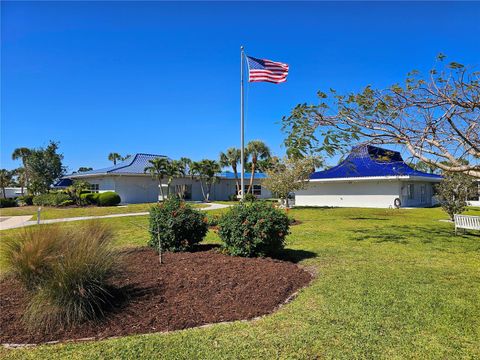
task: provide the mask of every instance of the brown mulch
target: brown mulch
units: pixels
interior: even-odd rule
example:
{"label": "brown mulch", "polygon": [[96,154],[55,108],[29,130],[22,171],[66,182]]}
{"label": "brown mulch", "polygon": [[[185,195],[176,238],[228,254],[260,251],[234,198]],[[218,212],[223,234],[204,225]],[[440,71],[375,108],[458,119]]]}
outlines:
{"label": "brown mulch", "polygon": [[214,250],[185,253],[164,253],[164,264],[159,265],[157,252],[147,248],[137,248],[126,253],[124,257],[124,271],[112,280],[112,285],[125,290],[129,298],[113,310],[100,322],[89,322],[67,330],[59,329],[48,334],[31,332],[23,326],[21,318],[27,302],[27,294],[15,279],[4,279],[0,281],[0,343],[38,343],[57,340],[78,339],[91,337],[100,338],[183,329],[211,323],[244,319],[249,319],[272,312],[298,289],[308,284],[312,276],[292,263],[270,259],[233,257],[221,254]]}

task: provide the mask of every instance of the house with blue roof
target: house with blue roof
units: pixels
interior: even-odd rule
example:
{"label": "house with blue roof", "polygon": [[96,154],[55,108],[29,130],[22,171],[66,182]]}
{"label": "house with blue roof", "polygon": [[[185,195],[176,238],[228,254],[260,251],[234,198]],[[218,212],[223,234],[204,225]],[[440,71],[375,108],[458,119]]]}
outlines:
{"label": "house with blue roof", "polygon": [[347,158],[336,166],[326,170],[312,173],[307,187],[303,190],[297,191],[295,195],[295,206],[364,207],[380,208],[399,207],[426,207],[434,205],[434,185],[442,180],[441,176],[416,170],[405,163],[399,152],[370,145],[361,145],[353,148]]}
{"label": "house with blue roof", "polygon": [[[90,185],[92,191],[97,192],[114,191],[119,194],[123,203],[135,203],[156,202],[160,196],[160,191],[158,181],[152,178],[150,174],[144,172],[145,167],[150,166],[149,160],[165,157],[165,155],[160,155],[139,153],[113,166],[84,172],[74,173],[66,176],[62,179],[62,183],[69,183],[69,181],[80,179],[87,181]],[[236,187],[235,176],[233,172],[222,172],[217,174],[218,180],[212,187],[210,195],[210,200],[228,200],[230,196],[236,194]],[[175,178],[171,185],[171,192],[175,192],[177,188],[186,184],[186,200],[201,201],[203,197],[199,180],[191,177]],[[266,176],[262,173],[255,173],[255,177],[253,187],[253,193],[259,198],[267,198],[271,197],[271,193],[266,189],[261,186],[261,179]],[[250,178],[250,173],[245,173],[246,185]],[[164,188],[168,185],[163,184]]]}

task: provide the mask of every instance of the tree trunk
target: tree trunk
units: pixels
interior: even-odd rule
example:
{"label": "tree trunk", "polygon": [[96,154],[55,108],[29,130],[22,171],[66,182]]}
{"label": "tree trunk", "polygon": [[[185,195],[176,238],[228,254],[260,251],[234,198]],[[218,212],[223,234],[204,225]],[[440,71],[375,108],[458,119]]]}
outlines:
{"label": "tree trunk", "polygon": [[4,198],[6,199],[6,192],[5,187],[2,187],[3,197]]}
{"label": "tree trunk", "polygon": [[201,179],[200,178],[200,183],[201,187],[202,195],[205,201],[207,199],[205,193],[203,180]]}
{"label": "tree trunk", "polygon": [[249,186],[247,192],[247,193],[251,192],[253,195],[253,185],[255,173],[256,163],[252,161],[251,174]]}
{"label": "tree trunk", "polygon": [[236,185],[237,193],[238,196],[240,193],[240,185],[238,176],[237,172],[237,168],[236,165],[232,165],[232,169],[234,173]]}
{"label": "tree trunk", "polygon": [[160,192],[162,200],[163,202],[164,200],[164,194],[162,185],[162,181],[159,177],[159,184]]}

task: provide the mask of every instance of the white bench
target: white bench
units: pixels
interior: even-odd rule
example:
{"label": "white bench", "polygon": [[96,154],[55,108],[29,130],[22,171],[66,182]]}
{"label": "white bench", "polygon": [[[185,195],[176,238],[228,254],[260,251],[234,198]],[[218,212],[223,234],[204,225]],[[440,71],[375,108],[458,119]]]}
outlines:
{"label": "white bench", "polygon": [[457,234],[457,229],[464,229],[465,233],[465,229],[478,230],[480,230],[480,216],[476,216],[462,215],[455,214],[454,216],[455,228],[455,234]]}

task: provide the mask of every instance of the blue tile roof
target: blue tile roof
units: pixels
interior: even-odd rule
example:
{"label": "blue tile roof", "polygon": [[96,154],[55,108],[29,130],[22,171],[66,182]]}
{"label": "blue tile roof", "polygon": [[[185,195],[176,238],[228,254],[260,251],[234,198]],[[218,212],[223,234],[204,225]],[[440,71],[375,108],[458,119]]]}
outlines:
{"label": "blue tile roof", "polygon": [[[71,178],[95,175],[116,174],[132,174],[130,175],[139,174],[145,174],[144,169],[150,165],[149,160],[161,157],[166,158],[166,156],[162,155],[146,154],[140,153],[130,157],[124,161],[113,166],[105,168],[67,175],[65,178]],[[234,172],[226,171],[217,174],[220,178],[235,179]],[[263,173],[255,173],[255,178],[261,179],[267,176]],[[245,178],[250,178],[251,173],[245,171]],[[238,173],[238,177],[240,177],[240,173]]]}
{"label": "blue tile roof", "polygon": [[80,177],[99,174],[99,175],[110,174],[144,174],[144,168],[150,165],[149,160],[152,160],[156,158],[167,158],[163,155],[160,155],[139,153],[135,155],[128,158],[124,161],[113,166],[109,167],[80,173],[75,173],[67,176],[65,176],[69,178]]}
{"label": "blue tile roof", "polygon": [[361,145],[354,148],[347,158],[338,165],[327,170],[315,172],[310,176],[310,180],[323,179],[354,178],[368,177],[403,176],[421,177],[428,178],[437,180],[442,178],[440,175],[432,174],[416,170],[406,164],[403,160],[399,152],[369,145]]}
{"label": "blue tile roof", "polygon": [[62,188],[71,186],[73,183],[74,182],[70,179],[66,178],[63,178],[59,180],[52,186],[55,188]]}

